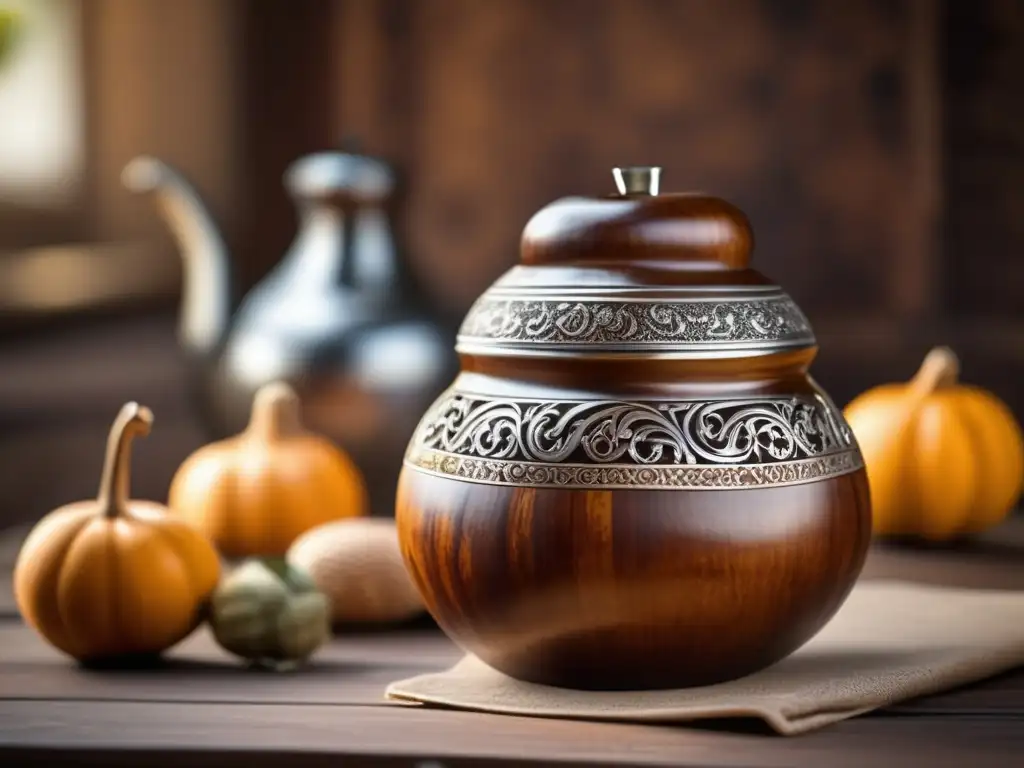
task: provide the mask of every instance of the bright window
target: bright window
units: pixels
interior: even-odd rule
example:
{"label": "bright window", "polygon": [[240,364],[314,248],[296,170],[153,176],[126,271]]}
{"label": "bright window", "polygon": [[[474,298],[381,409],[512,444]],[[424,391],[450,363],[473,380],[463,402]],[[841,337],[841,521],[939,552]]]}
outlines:
{"label": "bright window", "polygon": [[31,207],[61,207],[71,202],[81,177],[84,147],[81,84],[79,5],[75,0],[0,0],[0,10],[13,11],[15,15],[13,46],[0,63],[0,201]]}

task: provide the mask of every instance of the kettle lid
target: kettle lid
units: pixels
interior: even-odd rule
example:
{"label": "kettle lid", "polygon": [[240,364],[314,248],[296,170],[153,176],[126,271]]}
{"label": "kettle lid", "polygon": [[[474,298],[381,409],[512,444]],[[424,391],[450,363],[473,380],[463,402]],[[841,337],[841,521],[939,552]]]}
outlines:
{"label": "kettle lid", "polygon": [[300,158],[291,164],[285,174],[285,183],[290,192],[297,197],[315,199],[331,198],[348,199],[365,203],[382,201],[391,194],[395,185],[395,175],[389,165],[380,159],[356,153],[338,152],[319,152]]}

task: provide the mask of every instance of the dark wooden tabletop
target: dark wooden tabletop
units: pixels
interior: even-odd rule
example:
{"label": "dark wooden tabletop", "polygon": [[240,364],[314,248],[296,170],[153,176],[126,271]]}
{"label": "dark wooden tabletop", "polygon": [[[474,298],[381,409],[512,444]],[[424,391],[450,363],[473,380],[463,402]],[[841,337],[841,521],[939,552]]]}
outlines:
{"label": "dark wooden tabletop", "polygon": [[[0,539],[0,557],[6,579],[0,583],[0,765],[204,766],[225,765],[304,767],[350,765],[420,766],[511,765],[838,766],[1024,766],[1024,670],[962,689],[910,702],[797,737],[778,737],[757,721],[710,722],[691,726],[633,725],[501,716],[440,710],[383,701],[384,687],[393,680],[443,668],[459,659],[459,651],[427,623],[386,632],[347,634],[336,639],[308,668],[292,674],[259,673],[239,667],[202,630],[173,651],[166,665],[158,670],[89,673],[62,659],[21,624],[10,593],[10,564],[22,532],[12,532]],[[870,557],[864,578],[903,578],[921,582],[1024,590],[1024,520],[1015,520],[972,547],[953,551],[876,548]]]}

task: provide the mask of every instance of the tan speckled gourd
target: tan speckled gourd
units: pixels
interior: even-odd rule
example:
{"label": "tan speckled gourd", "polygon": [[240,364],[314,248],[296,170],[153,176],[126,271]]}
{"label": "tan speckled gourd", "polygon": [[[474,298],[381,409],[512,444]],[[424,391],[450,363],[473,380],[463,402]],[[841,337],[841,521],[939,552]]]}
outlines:
{"label": "tan speckled gourd", "polygon": [[399,622],[413,617],[425,610],[419,593],[408,574],[401,555],[394,521],[379,519],[350,519],[325,524],[307,532],[294,542],[287,555],[288,562],[309,572],[320,591],[327,595],[332,605],[332,619],[335,624],[380,623]]}

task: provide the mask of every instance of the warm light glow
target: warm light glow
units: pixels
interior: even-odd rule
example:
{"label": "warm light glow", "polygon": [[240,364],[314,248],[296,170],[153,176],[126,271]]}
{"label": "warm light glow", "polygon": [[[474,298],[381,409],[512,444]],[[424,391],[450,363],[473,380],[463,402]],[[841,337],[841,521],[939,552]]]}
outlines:
{"label": "warm light glow", "polygon": [[78,3],[71,0],[0,0],[0,8],[13,10],[17,15],[16,42],[0,68],[0,200],[38,207],[60,206],[66,203],[75,190],[81,168],[83,146],[80,83],[80,59]]}
{"label": "warm light glow", "polygon": [[13,261],[8,271],[5,283],[0,289],[0,296],[6,296],[5,304],[12,305],[29,306],[39,310],[55,310],[76,307],[94,296],[106,277],[89,259],[75,250],[41,249],[32,254],[33,258],[23,258]]}

